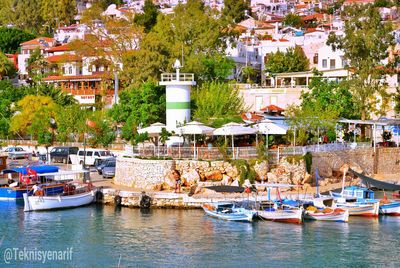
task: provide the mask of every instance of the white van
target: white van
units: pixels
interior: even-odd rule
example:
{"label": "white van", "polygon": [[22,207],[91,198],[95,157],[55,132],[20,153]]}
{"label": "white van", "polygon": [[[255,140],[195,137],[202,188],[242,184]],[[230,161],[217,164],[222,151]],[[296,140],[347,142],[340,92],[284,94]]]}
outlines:
{"label": "white van", "polygon": [[[82,165],[84,162],[85,160],[85,165],[93,165],[95,164],[97,159],[103,159],[108,158],[113,155],[110,152],[110,151],[102,149],[96,149],[88,148],[84,150],[82,149],[81,149],[78,151],[77,156],[78,163]],[[85,157],[85,153],[86,151],[86,155]]]}

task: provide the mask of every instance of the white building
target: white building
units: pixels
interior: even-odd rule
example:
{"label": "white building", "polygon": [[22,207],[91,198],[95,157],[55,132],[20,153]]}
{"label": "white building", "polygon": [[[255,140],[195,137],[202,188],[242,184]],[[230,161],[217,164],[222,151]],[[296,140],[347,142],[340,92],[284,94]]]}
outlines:
{"label": "white building", "polygon": [[88,29],[86,25],[84,24],[73,24],[71,25],[58,28],[54,36],[55,40],[60,43],[67,43],[77,39],[84,39],[84,35],[88,33]]}
{"label": "white building", "polygon": [[18,71],[19,75],[23,77],[28,75],[28,69],[27,71],[28,64],[28,60],[33,52],[37,49],[40,49],[40,54],[44,54],[46,49],[53,47],[56,43],[56,40],[53,38],[44,37],[41,37],[28,41],[25,42],[20,45],[21,51],[21,52],[18,56]]}

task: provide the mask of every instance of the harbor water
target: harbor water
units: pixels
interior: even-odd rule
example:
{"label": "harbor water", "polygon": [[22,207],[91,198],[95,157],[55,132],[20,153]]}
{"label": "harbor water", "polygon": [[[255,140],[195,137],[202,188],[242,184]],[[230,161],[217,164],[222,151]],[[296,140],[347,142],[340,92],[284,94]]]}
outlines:
{"label": "harbor water", "polygon": [[[34,212],[24,213],[22,205],[14,202],[0,201],[0,240],[1,258],[0,267],[118,267],[163,267],[353,267],[399,267],[400,231],[400,217],[361,218],[351,217],[349,223],[307,222],[302,225],[296,225],[259,221],[252,223],[239,223],[223,221],[205,216],[202,210],[184,210],[156,209],[148,211],[126,208],[117,208],[112,206],[94,205],[75,209],[46,212]],[[51,251],[72,251],[72,256],[66,260],[38,260],[30,256],[10,256],[22,250]]]}

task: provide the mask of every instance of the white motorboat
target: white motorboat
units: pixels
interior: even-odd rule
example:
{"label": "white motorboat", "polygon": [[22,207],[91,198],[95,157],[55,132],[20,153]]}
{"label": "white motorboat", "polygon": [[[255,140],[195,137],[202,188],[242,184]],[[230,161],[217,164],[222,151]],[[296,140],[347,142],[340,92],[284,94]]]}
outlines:
{"label": "white motorboat", "polygon": [[95,197],[96,190],[92,189],[84,188],[77,192],[65,191],[63,194],[50,196],[41,196],[33,195],[35,196],[30,196],[26,193],[23,194],[24,202],[24,210],[25,212],[29,211],[48,210],[68,208],[78,207],[88,205],[94,201]]}

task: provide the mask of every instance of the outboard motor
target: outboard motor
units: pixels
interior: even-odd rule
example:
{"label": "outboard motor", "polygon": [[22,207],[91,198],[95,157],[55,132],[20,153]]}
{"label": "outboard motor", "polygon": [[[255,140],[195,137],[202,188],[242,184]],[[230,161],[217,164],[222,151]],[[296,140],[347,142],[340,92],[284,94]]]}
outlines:
{"label": "outboard motor", "polygon": [[149,209],[151,205],[151,202],[152,200],[150,196],[146,194],[147,193],[143,191],[140,197],[140,204],[139,204],[141,209]]}

